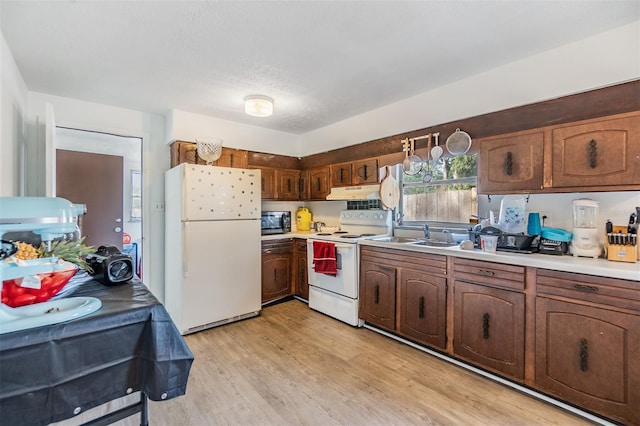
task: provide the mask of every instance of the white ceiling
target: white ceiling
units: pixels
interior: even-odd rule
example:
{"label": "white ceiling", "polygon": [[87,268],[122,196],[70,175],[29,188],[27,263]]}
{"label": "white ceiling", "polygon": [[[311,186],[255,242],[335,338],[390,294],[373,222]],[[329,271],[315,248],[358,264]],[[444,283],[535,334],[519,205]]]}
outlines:
{"label": "white ceiling", "polygon": [[[298,134],[316,129],[531,55],[640,19],[640,0],[561,1],[321,1],[24,1],[0,0],[2,32],[29,90],[155,113],[176,109]],[[263,94],[275,98],[275,113],[269,118],[247,117],[242,110],[245,95]]]}

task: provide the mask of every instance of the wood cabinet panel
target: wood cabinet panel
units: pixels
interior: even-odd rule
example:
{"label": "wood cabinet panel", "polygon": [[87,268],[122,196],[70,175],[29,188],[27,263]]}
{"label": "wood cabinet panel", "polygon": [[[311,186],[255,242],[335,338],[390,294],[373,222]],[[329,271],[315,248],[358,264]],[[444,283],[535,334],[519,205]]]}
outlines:
{"label": "wood cabinet panel", "polygon": [[331,187],[348,186],[352,184],[352,163],[341,163],[339,164],[334,164],[330,165],[330,171]]}
{"label": "wood cabinet panel", "polygon": [[454,337],[454,351],[455,355],[497,372],[520,380],[524,378],[524,340],[525,318],[525,294],[517,292],[487,287],[481,285],[460,281],[456,279],[454,284],[455,288]]}
{"label": "wood cabinet panel", "polygon": [[455,258],[454,263],[454,278],[487,285],[491,286],[517,290],[525,290],[525,268],[522,266],[509,265],[459,258]]}
{"label": "wood cabinet panel", "polygon": [[299,200],[306,201],[310,199],[310,185],[309,170],[301,170],[299,180]]}
{"label": "wood cabinet panel", "polygon": [[640,424],[640,362],[637,357],[640,352],[640,316],[632,315],[566,301],[536,297],[536,386],[542,390],[558,397],[626,424]]}
{"label": "wood cabinet panel", "polygon": [[423,253],[412,253],[401,250],[385,249],[373,247],[361,247],[360,296],[360,318],[371,324],[397,332],[418,342],[441,349],[446,349],[446,319],[447,300],[446,256]]}
{"label": "wood cabinet panel", "polygon": [[298,170],[282,169],[276,169],[276,178],[277,182],[276,187],[276,199],[287,201],[295,201],[299,199],[300,172]]}
{"label": "wood cabinet panel", "polygon": [[377,158],[373,158],[360,161],[352,162],[352,182],[354,185],[373,184],[378,183],[378,162]]}
{"label": "wood cabinet panel", "polygon": [[544,133],[541,129],[533,132],[512,134],[494,138],[479,140],[479,160],[478,193],[511,193],[521,191],[540,191],[543,187],[543,159]]}
{"label": "wood cabinet panel", "polygon": [[305,239],[294,239],[294,256],[295,272],[294,276],[295,286],[295,294],[308,301],[309,295],[308,272],[307,247],[307,243]]}
{"label": "wood cabinet panel", "polygon": [[308,173],[309,200],[325,200],[330,191],[329,180],[329,165],[324,167],[314,168],[309,170]]}
{"label": "wood cabinet panel", "polygon": [[276,199],[276,170],[272,168],[259,168],[261,171],[261,197],[263,200]]}
{"label": "wood cabinet panel", "polygon": [[[171,161],[170,167],[174,167],[182,163],[206,165],[206,162],[197,155],[197,144],[192,142],[180,141],[175,141],[170,145]],[[247,164],[248,152],[245,150],[241,150],[223,147],[221,157],[212,163],[213,166],[227,167],[246,168]]]}
{"label": "wood cabinet panel", "polygon": [[409,269],[401,269],[399,275],[400,279],[399,324],[399,332],[422,343],[446,350],[446,304],[447,282],[446,277],[440,277]]}
{"label": "wood cabinet panel", "polygon": [[396,280],[396,269],[392,267],[388,267],[365,261],[361,262],[361,275],[359,315],[362,320],[383,328],[390,330],[395,330]]}
{"label": "wood cabinet panel", "polygon": [[291,278],[292,272],[292,262],[293,248],[291,239],[284,239],[282,240],[271,240],[262,242],[262,267],[261,271],[262,299],[262,303],[268,302],[288,296],[292,294]]}
{"label": "wood cabinet panel", "polygon": [[261,195],[262,199],[289,201],[297,201],[299,198],[300,172],[297,170],[270,168],[268,167],[253,167],[261,170]]}
{"label": "wood cabinet panel", "polygon": [[587,121],[582,123],[553,129],[552,134],[553,155],[552,160],[552,184],[554,188],[571,187],[640,186],[640,114],[628,114],[628,115]]}

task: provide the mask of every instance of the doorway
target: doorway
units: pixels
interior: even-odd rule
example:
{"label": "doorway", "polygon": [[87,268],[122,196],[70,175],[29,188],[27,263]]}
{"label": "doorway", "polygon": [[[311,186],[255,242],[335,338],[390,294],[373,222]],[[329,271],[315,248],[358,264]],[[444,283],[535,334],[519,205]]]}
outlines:
{"label": "doorway", "polygon": [[87,212],[81,219],[81,231],[87,245],[96,247],[103,246],[115,246],[122,251],[123,237],[123,157],[120,156],[56,149],[56,195],[75,203],[87,205]]}
{"label": "doorway", "polygon": [[74,202],[87,205],[87,213],[82,219],[82,232],[86,237],[86,244],[97,247],[101,245],[113,245],[132,256],[137,271],[141,271],[140,265],[142,242],[142,221],[140,205],[141,200],[142,142],[141,138],[124,136],[62,127],[56,127],[55,137],[56,153],[56,195]]}

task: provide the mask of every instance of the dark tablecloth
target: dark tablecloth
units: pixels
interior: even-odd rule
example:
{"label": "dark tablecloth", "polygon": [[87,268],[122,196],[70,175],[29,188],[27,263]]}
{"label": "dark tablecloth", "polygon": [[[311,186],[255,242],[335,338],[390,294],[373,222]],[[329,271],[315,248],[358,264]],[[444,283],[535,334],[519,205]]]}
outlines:
{"label": "dark tablecloth", "polygon": [[136,391],[143,391],[151,400],[160,401],[184,395],[193,355],[164,308],[141,281],[137,281],[114,287],[107,287],[94,280],[90,280],[75,289],[69,296],[94,296],[102,301],[101,309],[87,316],[68,322],[0,335],[0,425],[41,425],[69,418],[81,412]]}

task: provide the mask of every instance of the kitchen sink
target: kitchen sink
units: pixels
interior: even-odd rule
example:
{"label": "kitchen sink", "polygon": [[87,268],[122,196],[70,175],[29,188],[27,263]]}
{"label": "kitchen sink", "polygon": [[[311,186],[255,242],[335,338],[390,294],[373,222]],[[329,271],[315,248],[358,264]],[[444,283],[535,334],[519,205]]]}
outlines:
{"label": "kitchen sink", "polygon": [[386,237],[374,238],[373,241],[385,242],[396,243],[414,243],[420,241],[416,238],[402,237],[392,236],[388,236]]}
{"label": "kitchen sink", "polygon": [[437,240],[421,240],[410,243],[412,245],[430,246],[433,247],[450,247],[458,245],[458,243],[454,242],[441,241]]}

